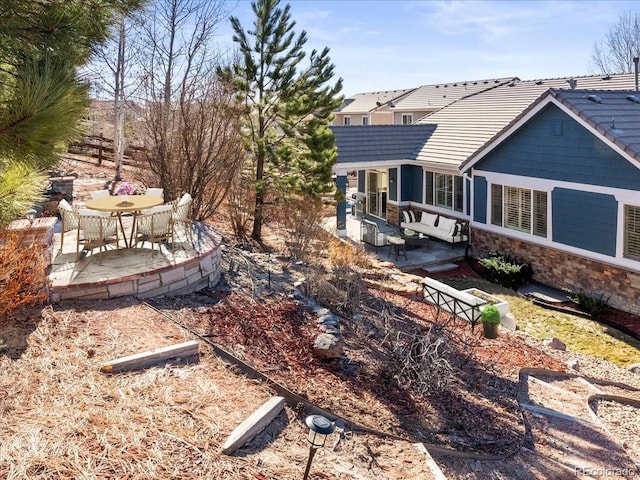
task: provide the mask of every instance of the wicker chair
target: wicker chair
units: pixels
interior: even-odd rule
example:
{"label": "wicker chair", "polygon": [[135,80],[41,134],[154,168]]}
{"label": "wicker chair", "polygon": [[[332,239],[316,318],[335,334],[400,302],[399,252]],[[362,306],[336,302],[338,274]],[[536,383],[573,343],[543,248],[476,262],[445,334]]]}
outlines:
{"label": "wicker chair", "polygon": [[58,210],[60,214],[61,220],[61,239],[60,252],[62,252],[63,248],[65,233],[74,230],[78,229],[78,212],[74,211],[69,203],[65,199],[61,199],[58,205]]}
{"label": "wicker chair", "polygon": [[83,250],[91,250],[99,247],[99,263],[102,264],[102,248],[115,241],[116,249],[118,245],[118,229],[117,218],[103,215],[98,212],[88,209],[80,209],[78,217],[79,228],[78,228],[76,254],[78,261],[80,257],[79,246],[84,245]]}
{"label": "wicker chair", "polygon": [[147,188],[144,195],[161,197],[164,201],[164,192],[163,188]]}
{"label": "wicker chair", "polygon": [[192,197],[186,192],[179,200],[173,202],[173,209],[172,220],[174,228],[174,235],[176,225],[182,225],[183,228],[191,244],[193,245],[193,241],[192,228],[193,228],[192,221],[189,215],[192,203]]}
{"label": "wicker chair", "polygon": [[104,198],[110,196],[110,191],[105,189],[105,190],[90,191],[90,195],[92,199]]}
{"label": "wicker chair", "polygon": [[155,254],[154,244],[170,240],[173,254],[173,238],[172,215],[172,209],[170,205],[161,205],[145,211],[136,217],[136,239],[135,244],[146,241],[151,242],[152,252],[152,258]]}

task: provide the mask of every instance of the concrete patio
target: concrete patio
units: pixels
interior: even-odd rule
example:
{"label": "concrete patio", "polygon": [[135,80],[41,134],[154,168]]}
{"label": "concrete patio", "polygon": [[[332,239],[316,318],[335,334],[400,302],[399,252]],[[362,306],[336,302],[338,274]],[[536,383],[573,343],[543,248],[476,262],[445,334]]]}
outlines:
{"label": "concrete patio", "polygon": [[[347,236],[350,241],[364,246],[366,250],[376,255],[382,260],[392,262],[400,271],[422,269],[429,273],[456,268],[455,262],[464,259],[467,243],[462,243],[453,245],[436,239],[430,239],[428,248],[412,248],[406,245],[406,260],[401,249],[397,259],[393,247],[385,246],[376,248],[370,245],[362,243],[360,229],[360,219],[347,214]],[[399,228],[391,225],[387,225],[383,221],[366,217],[377,222],[380,227],[380,231],[390,234],[399,233]]]}

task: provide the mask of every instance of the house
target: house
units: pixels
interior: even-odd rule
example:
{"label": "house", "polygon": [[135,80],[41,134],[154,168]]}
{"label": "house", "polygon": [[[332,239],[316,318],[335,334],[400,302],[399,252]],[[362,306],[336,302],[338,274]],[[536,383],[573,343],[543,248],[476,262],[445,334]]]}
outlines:
{"label": "house", "polygon": [[[367,159],[362,157],[371,150],[367,143],[371,141],[363,136],[358,140],[356,133],[333,127],[338,149],[338,160],[333,169],[341,185],[340,178],[355,169],[358,176],[358,191],[365,200],[365,213],[395,225],[399,225],[402,211],[407,209],[427,211],[471,223],[471,244],[476,250],[476,229],[496,232],[490,218],[488,226],[483,220],[481,208],[487,209],[488,201],[483,195],[481,178],[475,179],[477,171],[474,162],[481,160],[478,156],[497,141],[502,141],[504,133],[530,114],[533,105],[550,92],[596,90],[628,91],[634,89],[636,82],[634,74],[621,75],[593,76],[522,81],[516,79],[464,97],[418,120],[415,125],[429,126],[431,130],[416,154],[406,158]],[[481,244],[478,253],[497,250],[507,242],[493,242],[497,236],[518,240],[518,235],[507,235],[509,229],[501,226],[500,234]],[[609,265],[629,266],[629,260],[600,253],[595,256]],[[543,245],[556,247],[557,237],[550,237]],[[558,204],[548,200],[547,208],[560,208]],[[538,278],[546,283],[560,285],[549,278]],[[493,179],[499,178],[505,172],[495,172]],[[630,304],[625,304],[625,310],[634,311]],[[574,282],[566,285],[574,289],[578,284]],[[349,150],[340,144],[345,142],[350,145]],[[613,296],[614,305],[622,305]],[[338,224],[342,224],[339,209]],[[395,195],[390,193],[392,182]],[[628,193],[634,189],[627,184]],[[534,173],[530,168],[526,177]],[[552,228],[546,235],[554,235]],[[380,194],[387,188],[388,195]],[[378,142],[375,149],[382,149]],[[640,280],[635,281],[640,288]]]}
{"label": "house", "polygon": [[335,117],[331,125],[356,126],[368,125],[393,124],[393,114],[387,110],[379,110],[382,106],[387,105],[392,102],[413,91],[414,89],[360,93],[344,100],[341,106],[334,112]]}
{"label": "house", "polygon": [[461,172],[472,177],[472,241],[474,256],[482,256],[495,251],[507,253],[532,265],[535,279],[545,284],[607,298],[612,305],[633,313],[640,312],[640,91],[568,90],[549,89],[487,144],[462,163]]}
{"label": "house", "polygon": [[386,124],[409,125],[421,118],[441,108],[466,96],[516,80],[516,77],[498,79],[467,81],[426,85],[416,88],[397,90],[360,93],[346,99],[336,111],[332,125],[337,126],[380,125]]}

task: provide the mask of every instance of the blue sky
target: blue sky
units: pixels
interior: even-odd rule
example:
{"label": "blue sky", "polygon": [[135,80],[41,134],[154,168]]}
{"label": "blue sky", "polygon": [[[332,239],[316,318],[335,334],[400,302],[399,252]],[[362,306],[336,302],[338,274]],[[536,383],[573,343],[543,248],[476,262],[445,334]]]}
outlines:
{"label": "blue sky", "polygon": [[[295,31],[307,30],[309,50],[329,47],[336,74],[344,79],[343,93],[347,96],[362,92],[408,88],[427,84],[517,76],[522,79],[550,78],[598,73],[589,65],[594,45],[604,39],[610,27],[617,22],[621,14],[629,11],[640,12],[640,1],[508,1],[460,0],[456,1],[350,0],[283,0],[281,5],[290,4],[292,16],[296,23]],[[251,27],[254,19],[249,0],[239,0],[231,14],[239,18],[245,30]]]}

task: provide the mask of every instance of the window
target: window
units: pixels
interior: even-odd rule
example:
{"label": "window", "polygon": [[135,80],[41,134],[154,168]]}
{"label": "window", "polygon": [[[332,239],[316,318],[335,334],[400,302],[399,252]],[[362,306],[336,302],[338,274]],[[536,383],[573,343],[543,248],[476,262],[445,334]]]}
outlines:
{"label": "window", "polygon": [[346,116],[343,118],[344,126],[350,126],[351,124],[351,117],[347,116]]}
{"label": "window", "polygon": [[409,125],[413,123],[412,114],[403,114],[402,117],[402,124],[405,125]]}
{"label": "window", "polygon": [[636,260],[640,260],[640,206],[635,206],[625,205],[624,210],[624,257]]}
{"label": "window", "polygon": [[435,176],[435,205],[444,208],[453,209],[453,176],[444,174],[436,173]]}
{"label": "window", "polygon": [[460,212],[463,212],[464,194],[464,182],[462,176],[425,171],[425,188],[426,198],[425,200],[428,205],[432,205],[443,208]]}
{"label": "window", "polygon": [[369,118],[367,116],[363,116],[362,119],[362,125],[368,125],[369,123]]}
{"label": "window", "polygon": [[547,192],[526,189],[515,187],[492,184],[491,189],[491,224],[542,237],[547,237]]}

